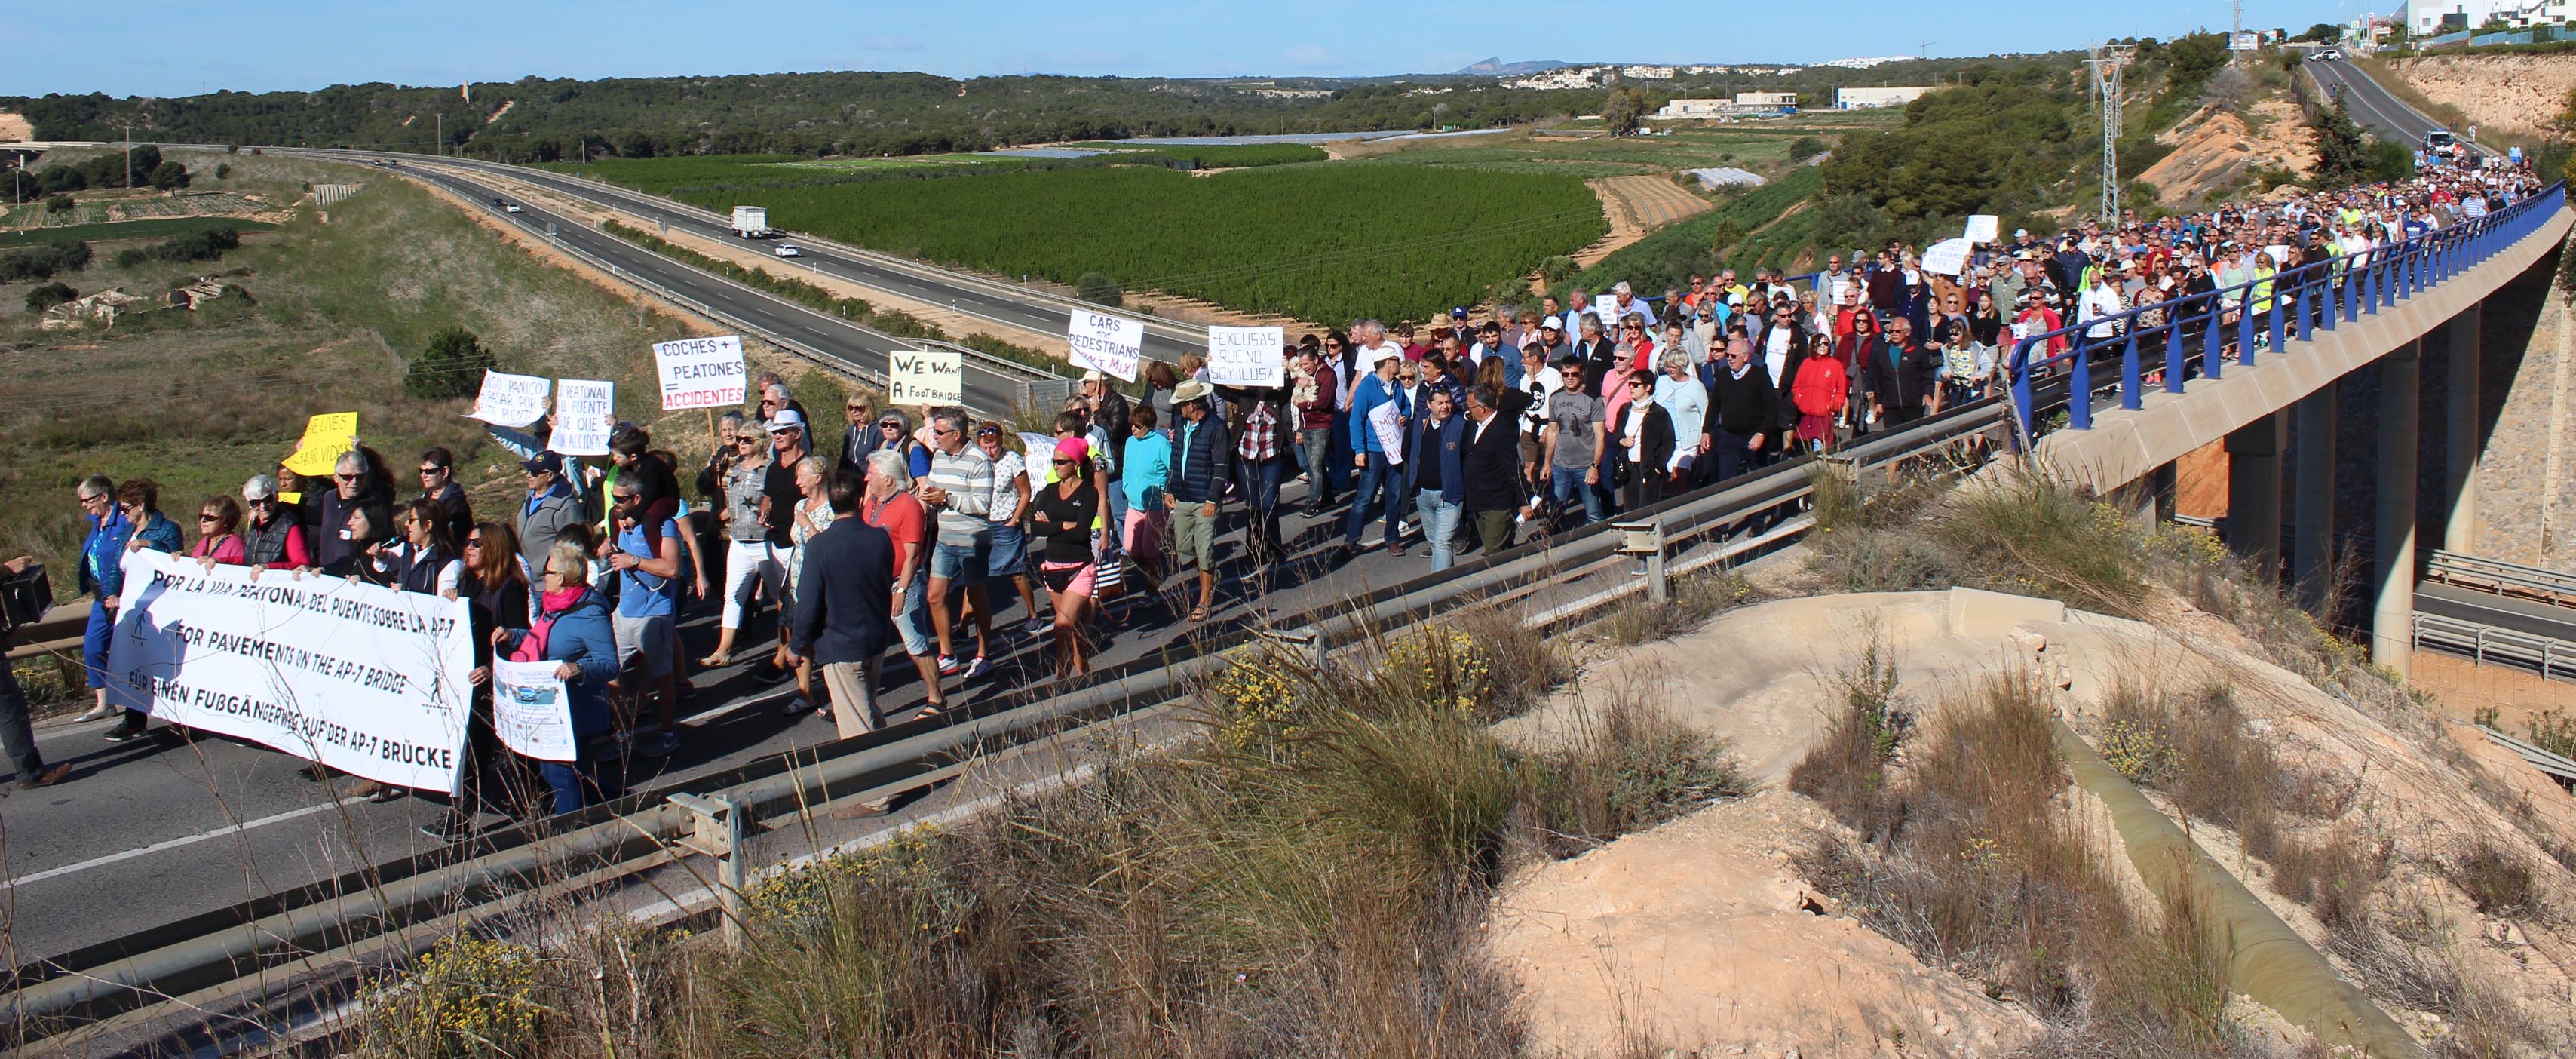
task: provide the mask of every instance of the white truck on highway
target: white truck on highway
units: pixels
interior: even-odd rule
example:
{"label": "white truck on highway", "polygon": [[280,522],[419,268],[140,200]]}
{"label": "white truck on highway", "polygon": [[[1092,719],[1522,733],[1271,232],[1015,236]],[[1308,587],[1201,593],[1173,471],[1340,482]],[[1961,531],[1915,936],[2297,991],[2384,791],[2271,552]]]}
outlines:
{"label": "white truck on highway", "polygon": [[735,206],[732,212],[732,229],[740,238],[751,239],[764,238],[776,233],[767,224],[765,208],[753,206]]}

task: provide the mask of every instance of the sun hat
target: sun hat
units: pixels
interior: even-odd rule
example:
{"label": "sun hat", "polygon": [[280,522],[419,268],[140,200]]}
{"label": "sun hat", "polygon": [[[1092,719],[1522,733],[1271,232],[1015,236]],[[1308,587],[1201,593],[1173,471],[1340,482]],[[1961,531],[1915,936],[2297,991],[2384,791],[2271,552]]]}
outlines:
{"label": "sun hat", "polygon": [[1197,401],[1205,398],[1213,391],[1208,383],[1194,379],[1181,381],[1174,389],[1172,399],[1176,404]]}

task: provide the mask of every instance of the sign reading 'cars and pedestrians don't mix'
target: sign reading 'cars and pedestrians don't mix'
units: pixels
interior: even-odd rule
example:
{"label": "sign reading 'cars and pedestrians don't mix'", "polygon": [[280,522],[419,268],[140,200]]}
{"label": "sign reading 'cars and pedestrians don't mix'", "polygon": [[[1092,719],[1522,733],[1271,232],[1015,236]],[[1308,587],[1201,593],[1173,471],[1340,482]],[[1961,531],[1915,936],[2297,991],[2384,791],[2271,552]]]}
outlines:
{"label": "sign reading 'cars and pedestrians don't mix'", "polygon": [[664,411],[741,406],[747,393],[748,375],[739,335],[731,335],[660,342],[653,346]]}
{"label": "sign reading 'cars and pedestrians don't mix'", "polygon": [[1071,314],[1067,335],[1071,357],[1074,362],[1129,382],[1136,381],[1139,375],[1144,329],[1142,321],[1077,308]]}
{"label": "sign reading 'cars and pedestrians don't mix'", "polygon": [[487,369],[473,410],[468,416],[488,423],[508,427],[525,427],[545,417],[552,381],[543,377],[501,373]]}
{"label": "sign reading 'cars and pedestrians don't mix'", "polygon": [[616,425],[614,383],[610,381],[564,379],[559,381],[556,397],[556,416],[549,447],[561,455],[608,455],[609,442]]}
{"label": "sign reading 'cars and pedestrians don't mix'", "polygon": [[964,355],[954,350],[896,350],[889,354],[888,387],[888,403],[897,406],[953,406],[963,404],[962,368]]}
{"label": "sign reading 'cars and pedestrians don't mix'", "polygon": [[1256,327],[1210,326],[1208,330],[1208,380],[1215,385],[1275,387],[1285,384],[1283,351],[1284,329],[1278,326]]}

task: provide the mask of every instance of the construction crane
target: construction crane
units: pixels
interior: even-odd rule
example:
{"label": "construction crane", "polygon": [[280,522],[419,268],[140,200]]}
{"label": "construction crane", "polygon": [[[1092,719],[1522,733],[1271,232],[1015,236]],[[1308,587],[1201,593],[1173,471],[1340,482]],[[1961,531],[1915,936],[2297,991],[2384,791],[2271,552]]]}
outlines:
{"label": "construction crane", "polygon": [[2100,108],[2102,126],[2101,193],[2101,223],[2106,228],[2116,228],[2121,215],[2120,186],[2117,163],[2117,141],[2122,131],[2121,100],[2122,73],[2134,51],[2134,45],[2107,42],[2092,52],[2086,64],[2091,70]]}

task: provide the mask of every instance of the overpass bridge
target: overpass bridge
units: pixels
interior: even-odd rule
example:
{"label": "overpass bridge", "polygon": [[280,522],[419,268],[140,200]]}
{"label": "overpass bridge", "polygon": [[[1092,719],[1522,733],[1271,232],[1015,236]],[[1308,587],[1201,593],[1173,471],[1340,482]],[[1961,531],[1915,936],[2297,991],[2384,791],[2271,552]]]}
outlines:
{"label": "overpass bridge", "polygon": [[[2362,257],[2321,261],[2204,296],[2098,318],[2018,341],[2009,360],[2015,430],[2037,467],[2105,495],[2141,483],[2169,489],[2179,457],[2218,442],[2228,454],[2229,545],[2266,570],[2282,569],[2283,453],[2295,446],[2289,570],[2312,603],[2330,590],[2333,534],[2366,513],[2337,511],[2339,388],[2365,371],[2376,388],[2369,530],[2377,543],[2370,581],[2373,658],[2408,673],[2420,561],[2418,484],[2428,430],[2419,409],[2426,338],[2438,339],[2447,396],[2438,430],[2446,517],[2438,520],[2444,549],[2471,553],[2477,528],[2477,460],[2487,433],[2479,402],[2482,323],[2488,298],[2527,276],[2555,269],[2572,224],[2563,182],[2501,210]],[[2071,347],[2052,355],[2051,340],[2063,338]]]}

